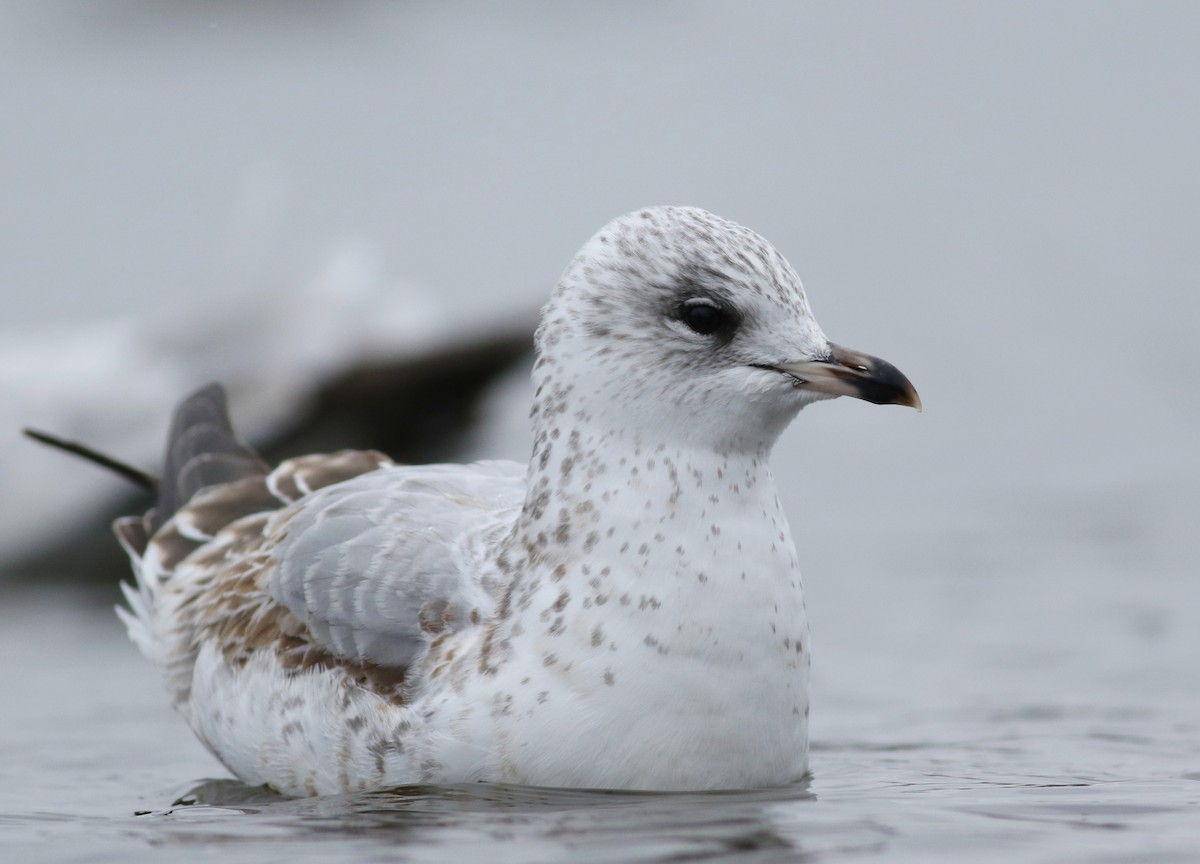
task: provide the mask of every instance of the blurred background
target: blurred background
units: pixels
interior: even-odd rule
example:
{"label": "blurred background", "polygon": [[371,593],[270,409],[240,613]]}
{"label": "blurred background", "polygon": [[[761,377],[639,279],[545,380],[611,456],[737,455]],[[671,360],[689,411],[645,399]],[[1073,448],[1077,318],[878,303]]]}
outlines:
{"label": "blurred background", "polygon": [[[171,403],[190,387],[215,377],[230,383],[235,415],[250,438],[284,453],[330,404],[360,412],[352,443],[370,443],[372,416],[387,419],[379,442],[398,458],[527,457],[527,346],[537,310],[577,247],[612,216],[649,204],[696,204],[751,227],[776,244],[797,268],[829,337],[892,361],[913,379],[926,405],[923,414],[841,400],[805,411],[779,444],[773,464],[801,549],[814,630],[815,741],[895,735],[906,710],[993,711],[988,717],[1107,717],[1103,710],[1150,710],[1173,730],[1200,717],[1200,457],[1195,353],[1200,271],[1200,7],[1193,3],[939,2],[373,3],[145,2],[19,2],[0,5],[0,171],[0,387],[0,555],[9,574],[69,549],[127,496],[119,480],[19,439],[29,424],[86,440],[153,471]],[[442,393],[459,407],[409,442],[394,437],[433,409]]]}

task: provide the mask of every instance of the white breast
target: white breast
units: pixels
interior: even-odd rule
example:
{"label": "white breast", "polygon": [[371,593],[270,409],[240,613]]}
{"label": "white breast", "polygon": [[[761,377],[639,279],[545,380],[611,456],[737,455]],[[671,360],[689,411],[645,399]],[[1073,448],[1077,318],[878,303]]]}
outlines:
{"label": "white breast", "polygon": [[793,543],[768,474],[761,464],[727,459],[708,465],[709,491],[644,506],[656,497],[654,474],[671,466],[693,479],[695,458],[659,453],[633,486],[616,477],[601,489],[593,483],[591,500],[608,502],[594,510],[603,529],[597,537],[576,521],[572,539],[547,551],[514,592],[513,608],[491,639],[493,674],[478,673],[480,644],[471,645],[460,665],[459,685],[430,696],[437,720],[456,730],[432,756],[451,777],[466,772],[492,779],[543,785],[664,789],[733,788],[780,784],[800,778],[807,769],[808,630]]}

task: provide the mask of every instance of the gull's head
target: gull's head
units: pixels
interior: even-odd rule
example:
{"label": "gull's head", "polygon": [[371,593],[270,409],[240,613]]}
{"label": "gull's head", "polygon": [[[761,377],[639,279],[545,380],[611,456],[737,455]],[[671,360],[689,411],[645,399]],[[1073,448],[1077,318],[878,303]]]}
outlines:
{"label": "gull's head", "polygon": [[721,450],[769,447],[800,408],[811,402],[840,395],[921,408],[914,387],[898,370],[883,360],[831,344],[812,315],[801,282],[792,267],[774,247],[752,231],[696,208],[655,206],[614,219],[587,242],[567,268],[544,312],[537,338],[535,418],[549,411],[648,442],[685,443]]}

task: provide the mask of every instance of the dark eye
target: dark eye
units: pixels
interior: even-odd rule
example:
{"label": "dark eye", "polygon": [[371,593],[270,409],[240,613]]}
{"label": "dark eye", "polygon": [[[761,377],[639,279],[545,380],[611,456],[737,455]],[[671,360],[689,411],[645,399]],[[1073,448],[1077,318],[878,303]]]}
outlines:
{"label": "dark eye", "polygon": [[681,310],[682,321],[692,330],[701,335],[710,335],[728,326],[730,318],[722,308],[711,300],[703,299],[693,299],[684,303]]}

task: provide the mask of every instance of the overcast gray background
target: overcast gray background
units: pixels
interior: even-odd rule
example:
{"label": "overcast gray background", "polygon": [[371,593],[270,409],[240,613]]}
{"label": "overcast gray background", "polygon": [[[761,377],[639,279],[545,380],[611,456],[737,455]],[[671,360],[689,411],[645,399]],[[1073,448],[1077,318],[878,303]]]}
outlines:
{"label": "overcast gray background", "polygon": [[[893,360],[918,384],[926,414],[841,402],[809,410],[783,442],[775,463],[817,593],[840,571],[878,570],[876,544],[905,550],[899,570],[960,570],[964,577],[1045,562],[1045,546],[1075,562],[1059,578],[1087,578],[1087,560],[1130,542],[1137,578],[1195,569],[1199,476],[1194,332],[1198,318],[1200,7],[1187,3],[720,3],[352,4],[6,3],[0,10],[3,117],[0,270],[7,330],[20,331],[116,317],[187,316],[305,279],[348,237],[375,249],[389,278],[435,292],[464,318],[539,305],[576,247],[611,216],[651,203],[694,203],[753,227],[780,247],[801,273],[824,329],[837,341]],[[524,397],[517,387],[502,434],[483,437],[482,451],[524,458]],[[241,362],[256,362],[253,338],[240,339]]]}

